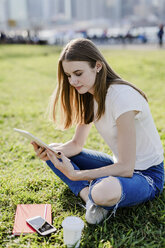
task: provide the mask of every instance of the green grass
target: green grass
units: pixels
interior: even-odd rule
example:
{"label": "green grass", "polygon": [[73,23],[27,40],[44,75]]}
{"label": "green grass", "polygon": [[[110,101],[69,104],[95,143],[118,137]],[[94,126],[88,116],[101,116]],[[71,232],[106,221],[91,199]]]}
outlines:
{"label": "green grass", "polygon": [[[0,247],[28,247],[32,248],[41,247],[65,247],[63,243],[63,234],[61,224],[63,220],[66,216],[73,215],[79,216],[85,221],[85,211],[77,204],[82,201],[73,195],[70,191],[50,170],[43,162],[37,159],[31,145],[23,138],[12,131],[14,127],[28,130],[48,143],[57,142],[66,142],[71,138],[74,132],[73,128],[64,132],[56,130],[53,125],[45,118],[45,114],[51,93],[55,87],[56,79],[57,60],[61,49],[57,47],[13,45],[14,46],[0,45],[0,52],[0,151],[0,243]],[[88,248],[126,248],[130,247],[143,248],[160,248],[165,247],[165,217],[164,206],[165,194],[163,193],[159,198],[153,201],[130,208],[118,209],[115,217],[110,218],[108,221],[100,225],[90,226],[85,222],[85,228],[82,236],[81,247]],[[132,82],[142,89],[148,95],[150,107],[164,147],[165,149],[165,54],[165,50],[143,51],[145,50],[104,50],[103,52],[113,69],[119,73],[122,77]],[[44,238],[35,234],[18,237],[12,237],[12,231],[14,220],[14,216],[17,204],[27,204],[30,203],[48,203],[52,204],[53,223],[58,230],[56,233]],[[86,144],[87,148],[95,149],[109,153],[109,150],[107,146],[93,127]]]}

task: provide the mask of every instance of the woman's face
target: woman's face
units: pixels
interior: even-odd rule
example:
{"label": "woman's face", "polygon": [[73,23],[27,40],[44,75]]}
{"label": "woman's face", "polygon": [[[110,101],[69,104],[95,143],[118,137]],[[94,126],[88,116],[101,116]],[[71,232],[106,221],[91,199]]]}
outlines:
{"label": "woman's face", "polygon": [[64,72],[68,78],[69,83],[77,90],[79,94],[83,94],[87,92],[94,94],[94,86],[97,70],[97,62],[95,68],[91,68],[88,62],[84,61],[68,61],[64,60],[62,63],[63,68]]}

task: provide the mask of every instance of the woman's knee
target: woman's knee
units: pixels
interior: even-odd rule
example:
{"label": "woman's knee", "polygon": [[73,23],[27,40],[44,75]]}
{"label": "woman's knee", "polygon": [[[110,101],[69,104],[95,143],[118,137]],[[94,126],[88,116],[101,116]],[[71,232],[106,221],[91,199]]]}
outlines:
{"label": "woman's knee", "polygon": [[120,183],[118,179],[114,177],[109,177],[104,179],[93,187],[91,192],[91,196],[93,200],[97,205],[106,206],[112,206],[116,204],[120,199],[122,194],[122,191]]}

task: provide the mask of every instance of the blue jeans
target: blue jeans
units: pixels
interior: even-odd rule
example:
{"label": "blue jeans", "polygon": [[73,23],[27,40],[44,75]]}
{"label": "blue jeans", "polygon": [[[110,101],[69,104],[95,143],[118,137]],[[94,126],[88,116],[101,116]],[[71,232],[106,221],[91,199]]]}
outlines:
{"label": "blue jeans", "polygon": [[[108,210],[113,209],[118,207],[122,207],[131,206],[154,199],[157,196],[162,192],[164,183],[164,163],[162,162],[161,164],[153,166],[146,170],[140,171],[142,170],[135,170],[131,178],[117,176],[116,178],[119,180],[122,190],[122,195],[120,201],[116,205],[107,207],[108,206],[101,206]],[[107,166],[114,163],[111,157],[105,153],[84,149],[83,148],[82,152],[77,155],[70,158],[72,164],[76,170],[86,170],[98,168],[102,167]],[[67,178],[63,173],[56,169],[52,162],[49,160],[45,162],[48,164],[48,165],[59,178],[68,185],[72,192],[77,196],[82,189],[89,186],[89,198],[93,201],[91,194],[92,189],[95,185],[108,176],[95,179],[90,183],[87,181],[73,181]]]}

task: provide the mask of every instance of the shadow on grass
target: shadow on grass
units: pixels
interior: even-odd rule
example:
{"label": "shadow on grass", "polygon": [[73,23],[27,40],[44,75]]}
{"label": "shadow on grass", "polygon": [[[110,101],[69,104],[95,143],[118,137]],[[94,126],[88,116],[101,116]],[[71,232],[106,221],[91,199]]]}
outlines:
{"label": "shadow on grass", "polygon": [[83,207],[80,205],[85,205],[85,204],[80,197],[76,197],[71,191],[69,188],[64,188],[64,189],[59,196],[60,198],[58,199],[62,202],[63,210],[69,211],[74,214],[76,211],[76,213],[80,213],[82,216],[85,212],[85,211]]}

